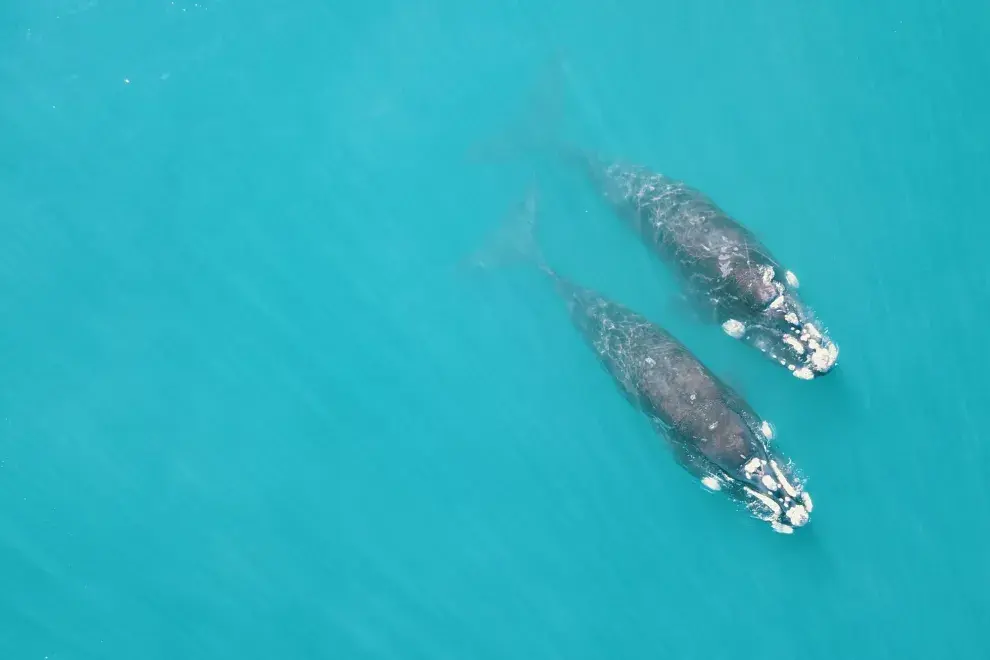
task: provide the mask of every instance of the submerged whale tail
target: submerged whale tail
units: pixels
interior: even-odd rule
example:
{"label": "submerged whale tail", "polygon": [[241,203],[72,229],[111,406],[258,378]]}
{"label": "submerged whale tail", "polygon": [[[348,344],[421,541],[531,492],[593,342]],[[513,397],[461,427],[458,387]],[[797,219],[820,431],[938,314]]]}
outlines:
{"label": "submerged whale tail", "polygon": [[472,266],[485,269],[519,261],[531,263],[550,276],[557,276],[547,263],[536,237],[537,193],[534,186],[524,198],[493,233],[481,248],[470,257],[469,261]]}
{"label": "submerged whale tail", "polygon": [[565,64],[561,54],[557,52],[540,76],[534,91],[530,93],[522,113],[491,138],[473,145],[468,149],[468,159],[474,162],[489,162],[513,160],[525,155],[577,156],[581,152],[564,141],[557,131],[562,123]]}

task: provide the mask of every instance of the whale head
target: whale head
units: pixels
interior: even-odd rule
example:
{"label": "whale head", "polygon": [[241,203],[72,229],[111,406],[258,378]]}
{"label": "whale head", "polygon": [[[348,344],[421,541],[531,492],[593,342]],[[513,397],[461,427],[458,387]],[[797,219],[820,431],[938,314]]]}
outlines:
{"label": "whale head", "polygon": [[782,277],[771,265],[755,268],[748,289],[754,295],[748,296],[748,308],[741,319],[729,319],[722,324],[726,333],[759,350],[773,360],[788,369],[796,378],[809,380],[825,375],[833,369],[837,361],[839,350],[837,345],[803,302],[797,293],[797,278],[788,270]]}
{"label": "whale head", "polygon": [[794,478],[789,466],[778,458],[773,456],[768,457],[755,455],[742,466],[738,479],[740,494],[747,509],[756,517],[769,523],[774,531],[785,534],[793,533],[794,528],[805,526],[809,521],[813,506],[811,497],[800,482]]}
{"label": "whale head", "polygon": [[748,414],[735,405],[711,406],[702,417],[700,424],[684,426],[682,430],[691,428],[694,439],[690,444],[700,453],[699,457],[709,468],[702,480],[703,486],[714,491],[725,491],[733,499],[743,504],[752,515],[768,522],[775,531],[788,534],[808,523],[813,506],[810,495],[806,492],[802,481],[795,477],[791,464],[776,454],[770,444],[774,436],[773,426],[765,420],[760,422],[751,410]]}

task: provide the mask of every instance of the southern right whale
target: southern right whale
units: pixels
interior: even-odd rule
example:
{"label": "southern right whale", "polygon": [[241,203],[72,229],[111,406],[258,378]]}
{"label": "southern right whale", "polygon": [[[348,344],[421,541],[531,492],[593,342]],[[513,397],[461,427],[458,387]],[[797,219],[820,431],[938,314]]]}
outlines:
{"label": "southern right whale", "polygon": [[665,439],[676,461],[710,490],[722,492],[745,507],[754,516],[768,522],[776,532],[789,533],[808,522],[813,506],[811,497],[795,477],[792,465],[772,448],[773,430],[740,396],[718,378],[669,332],[627,307],[563,277],[548,266],[535,240],[536,196],[530,195],[514,220],[490,246],[474,256],[475,265],[486,267],[507,257],[521,257],[536,265],[552,282],[560,298],[566,303],[572,323],[591,347],[626,399],[650,420],[656,432]]}
{"label": "southern right whale", "polygon": [[594,155],[571,150],[569,156],[578,160],[583,170],[616,211],[652,251],[674,270],[687,297],[706,318],[717,321],[727,335],[755,348],[800,379],[809,380],[831,372],[838,358],[838,347],[798,294],[799,280],[791,270],[786,269],[752,231],[743,226],[717,205],[709,196],[679,180],[649,170],[645,167],[605,161]]}

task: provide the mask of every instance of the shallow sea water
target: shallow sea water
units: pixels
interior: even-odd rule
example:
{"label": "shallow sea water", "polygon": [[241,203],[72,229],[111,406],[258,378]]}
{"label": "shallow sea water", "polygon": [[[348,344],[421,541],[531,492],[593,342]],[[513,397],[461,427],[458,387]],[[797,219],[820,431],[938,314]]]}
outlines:
{"label": "shallow sea water", "polygon": [[[990,6],[980,3],[548,2],[339,2],[15,0],[0,8],[0,610],[0,657],[13,659],[220,658],[736,658],[742,655],[833,659],[990,658],[986,409],[987,224]],[[811,526],[783,538],[706,492],[673,462],[645,419],[628,406],[572,328],[547,282],[525,267],[474,273],[460,267],[525,195],[539,181],[540,239],[554,267],[666,325],[775,424],[780,446],[806,473],[816,506]],[[561,63],[559,114],[538,115],[547,133],[688,180],[752,229],[801,277],[803,291],[841,346],[840,367],[828,378],[806,384],[681,313],[666,272],[580,180],[543,159],[474,157],[533,105],[551,61]]]}

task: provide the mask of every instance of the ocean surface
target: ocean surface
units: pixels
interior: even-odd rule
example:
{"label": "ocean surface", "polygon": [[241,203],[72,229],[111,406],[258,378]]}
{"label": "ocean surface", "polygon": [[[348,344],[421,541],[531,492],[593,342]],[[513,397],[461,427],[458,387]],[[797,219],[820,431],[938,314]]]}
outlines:
{"label": "ocean surface", "polygon": [[[985,659],[990,657],[990,507],[986,336],[990,305],[990,4],[973,0],[611,2],[140,0],[8,0],[0,5],[0,657],[4,660],[395,659]],[[776,426],[779,447],[804,471],[816,505],[810,526],[780,536],[705,490],[676,464],[647,421],[627,404],[573,328],[547,280],[519,264],[480,271],[463,266],[531,191],[537,191],[540,244],[555,268],[666,326]],[[567,165],[519,147],[520,126],[689,181],[749,227],[802,279],[802,291],[842,348],[835,373],[806,383],[684,313],[668,272]]]}

